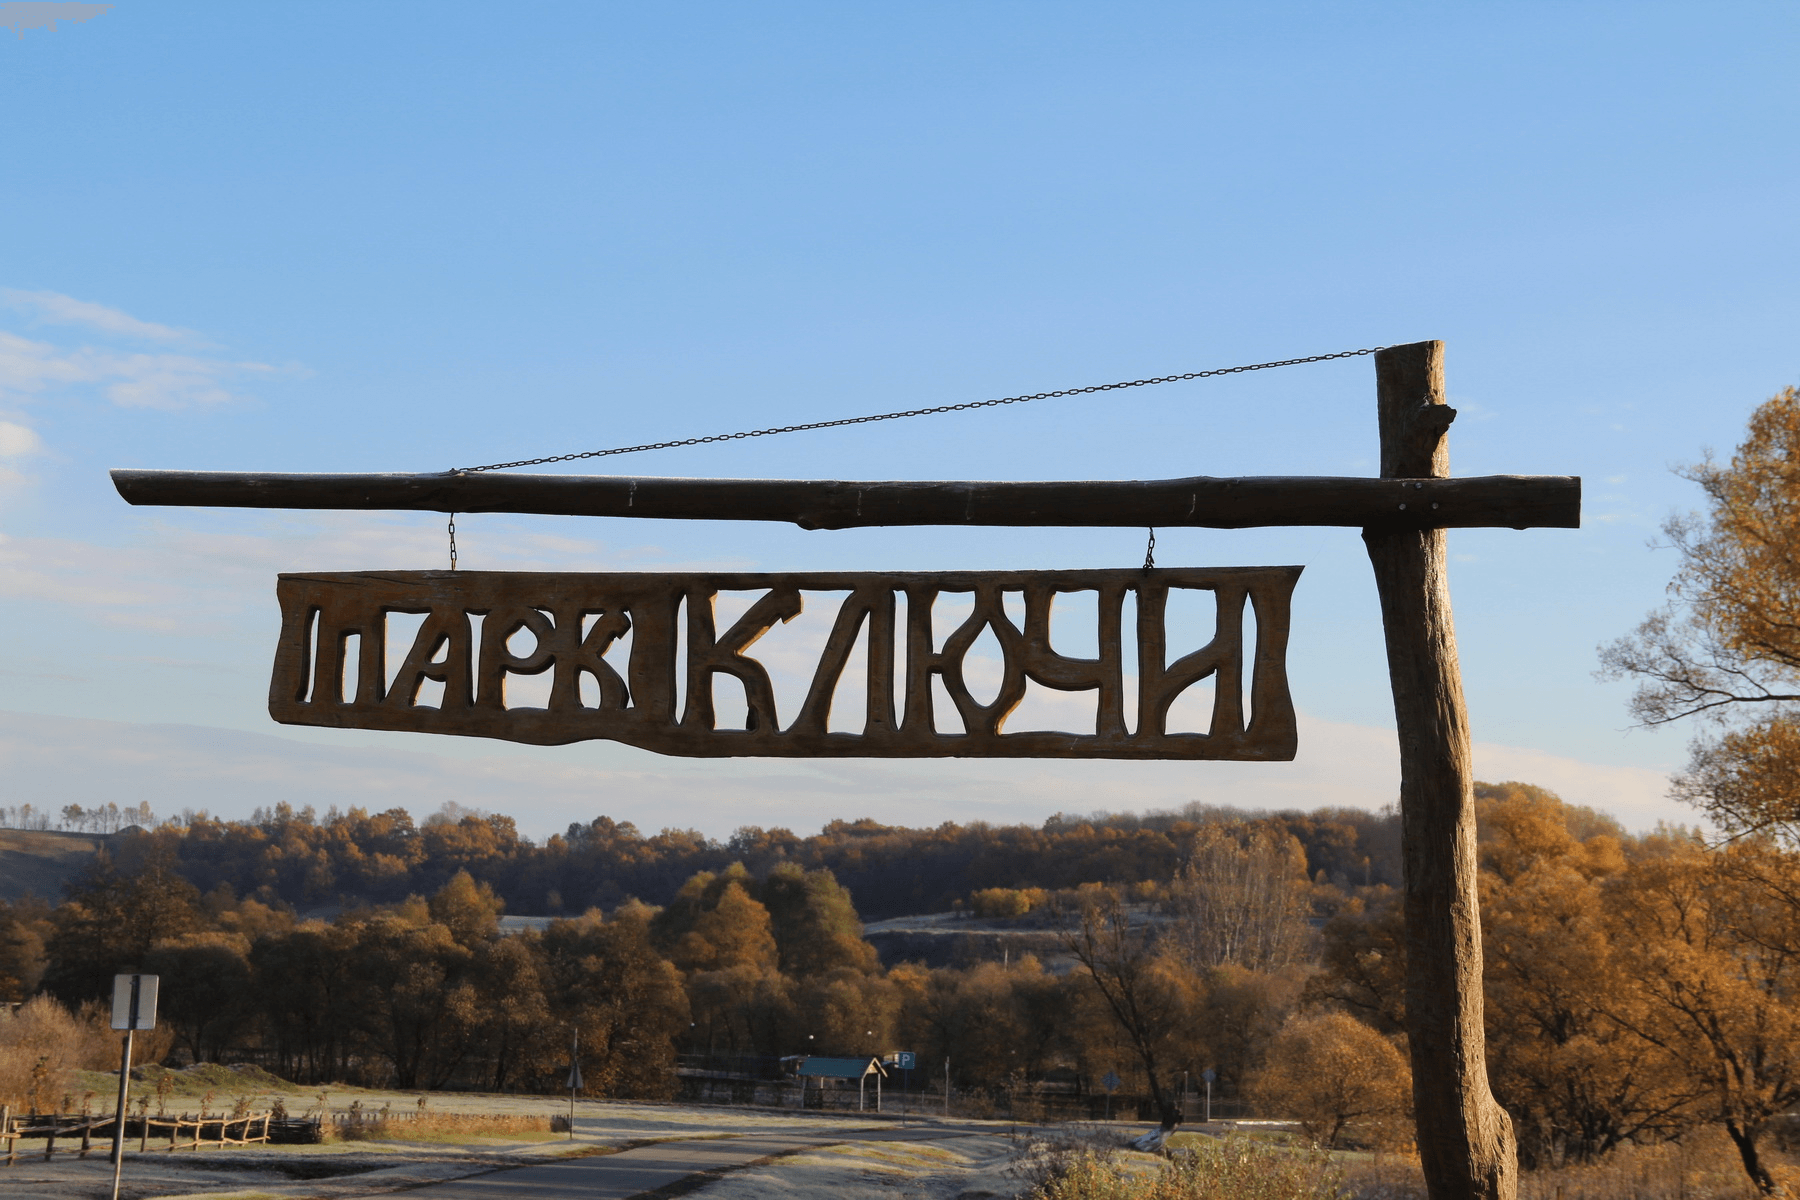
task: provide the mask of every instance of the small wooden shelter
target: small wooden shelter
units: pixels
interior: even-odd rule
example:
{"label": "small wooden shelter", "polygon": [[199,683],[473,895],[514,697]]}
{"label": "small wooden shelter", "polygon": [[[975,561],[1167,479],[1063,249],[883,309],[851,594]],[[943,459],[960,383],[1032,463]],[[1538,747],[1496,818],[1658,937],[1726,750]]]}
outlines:
{"label": "small wooden shelter", "polygon": [[859,1092],[859,1111],[864,1111],[866,1099],[866,1083],[872,1075],[877,1085],[877,1112],[881,1112],[881,1083],[886,1073],[886,1067],[879,1059],[872,1057],[845,1057],[801,1056],[784,1062],[791,1063],[790,1072],[802,1081],[802,1107],[807,1079],[817,1079],[822,1090],[827,1079],[857,1080]]}

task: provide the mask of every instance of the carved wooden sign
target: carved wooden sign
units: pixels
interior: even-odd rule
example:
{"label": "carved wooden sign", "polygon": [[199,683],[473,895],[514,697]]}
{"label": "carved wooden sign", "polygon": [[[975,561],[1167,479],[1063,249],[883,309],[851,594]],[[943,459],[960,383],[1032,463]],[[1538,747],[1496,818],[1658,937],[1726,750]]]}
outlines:
{"label": "carved wooden sign", "polygon": [[[1291,594],[1301,567],[1027,572],[741,574],[405,572],[282,575],[278,587],[284,622],[271,685],[270,713],[282,723],[480,736],[540,744],[608,738],[662,753],[689,756],[1021,757],[1290,760],[1296,752],[1295,719],[1285,672]],[[844,594],[803,700],[794,713],[779,712],[769,670],[747,652],[772,627],[801,613],[805,591]],[[1057,691],[1096,693],[1092,731],[1006,731],[1030,681]],[[1217,612],[1210,641],[1170,661],[1165,620],[1171,588],[1211,592]],[[1050,646],[1051,613],[1059,595],[1092,592],[1097,612],[1097,658],[1065,657]],[[859,641],[867,648],[861,733],[829,729],[831,708]],[[1001,654],[999,691],[987,704],[976,701],[965,674],[971,648],[990,630]],[[1210,678],[1214,702],[1207,732],[1167,732],[1169,708],[1185,690]],[[743,729],[716,729],[713,685],[721,674],[742,685],[746,716]],[[396,613],[423,617],[397,668],[389,670],[389,625]],[[549,674],[542,706],[509,706],[508,679]],[[723,633],[714,608],[721,591],[761,593]],[[953,595],[971,607],[968,616],[941,636],[932,619],[940,598]],[[1127,593],[1135,600],[1136,683],[1127,675],[1123,631]],[[934,703],[934,682],[940,680],[954,713]],[[1253,646],[1245,647],[1246,612],[1254,616]],[[429,683],[438,703],[420,702]],[[1007,592],[1023,626],[1007,612]]]}

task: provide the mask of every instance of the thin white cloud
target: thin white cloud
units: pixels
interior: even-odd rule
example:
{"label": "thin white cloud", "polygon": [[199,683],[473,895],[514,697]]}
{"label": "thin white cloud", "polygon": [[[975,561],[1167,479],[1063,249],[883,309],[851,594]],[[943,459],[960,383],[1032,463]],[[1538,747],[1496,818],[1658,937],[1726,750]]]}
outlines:
{"label": "thin white cloud", "polygon": [[142,354],[120,355],[92,353],[90,359],[104,383],[103,391],[112,402],[122,407],[169,409],[225,403],[237,398],[224,384],[238,377],[273,374],[279,369],[267,364],[173,354]]}
{"label": "thin white cloud", "polygon": [[0,330],[0,397],[22,400],[40,396],[56,387],[96,385],[107,399],[122,407],[173,409],[225,403],[237,398],[227,385],[245,377],[270,375],[281,370],[268,364],[181,353],[133,353],[86,346],[70,350]]}
{"label": "thin white cloud", "polygon": [[118,309],[49,291],[28,291],[0,288],[0,298],[12,307],[29,312],[39,321],[49,324],[83,326],[114,335],[159,341],[191,341],[195,336],[191,331],[143,320]]}
{"label": "thin white cloud", "polygon": [[18,458],[41,453],[43,448],[41,440],[35,431],[25,426],[12,422],[0,421],[0,458]]}

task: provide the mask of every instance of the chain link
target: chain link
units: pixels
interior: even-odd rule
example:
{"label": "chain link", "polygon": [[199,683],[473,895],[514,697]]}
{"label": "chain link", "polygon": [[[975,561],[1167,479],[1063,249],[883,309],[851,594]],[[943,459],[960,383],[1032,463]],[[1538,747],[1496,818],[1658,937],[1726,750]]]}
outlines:
{"label": "chain link", "polygon": [[1145,557],[1142,569],[1146,574],[1155,568],[1154,552],[1156,543],[1155,529],[1151,526],[1148,530],[1148,537]]}
{"label": "chain link", "polygon": [[849,426],[1031,402],[1044,399],[1083,395],[1206,378],[1369,355],[1383,348],[1379,346],[1348,351],[1068,389],[849,418],[744,431],[452,469],[451,474],[467,474],[572,461],[646,451],[686,447],[790,433]]}
{"label": "chain link", "polygon": [[449,558],[450,570],[454,573],[458,568],[458,552],[456,540],[456,525],[455,520],[456,514],[452,512],[449,517],[448,527],[449,545]]}

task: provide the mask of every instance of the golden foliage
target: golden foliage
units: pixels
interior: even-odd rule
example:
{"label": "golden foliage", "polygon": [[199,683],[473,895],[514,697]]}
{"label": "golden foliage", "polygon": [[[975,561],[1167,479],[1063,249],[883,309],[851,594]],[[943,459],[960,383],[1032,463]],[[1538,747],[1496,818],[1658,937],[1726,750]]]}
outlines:
{"label": "golden foliage", "polygon": [[15,1111],[53,1112],[73,1085],[76,1070],[117,1070],[120,1051],[118,1037],[107,1028],[105,1013],[96,1005],[75,1014],[48,995],[38,995],[15,1010],[0,1005],[0,1104],[11,1105]]}
{"label": "golden foliage", "polygon": [[1315,1144],[1336,1148],[1353,1127],[1360,1141],[1390,1149],[1405,1145],[1410,1139],[1411,1087],[1409,1066],[1394,1044],[1362,1023],[1342,1013],[1328,1012],[1292,1018],[1270,1041],[1264,1066],[1251,1077],[1251,1093],[1266,1110],[1295,1118]]}
{"label": "golden foliage", "polygon": [[1800,699],[1800,391],[1790,386],[1758,407],[1751,416],[1745,439],[1725,465],[1709,456],[1683,473],[1704,490],[1708,512],[1671,518],[1664,530],[1681,557],[1668,606],[1648,616],[1634,634],[1601,648],[1604,675],[1638,680],[1631,711],[1644,724],[1659,724],[1698,714],[1737,729],[1695,741],[1688,769],[1677,780],[1676,794],[1702,808],[1713,821],[1734,834],[1770,829],[1800,837],[1800,789],[1794,785],[1800,752],[1795,705]]}

